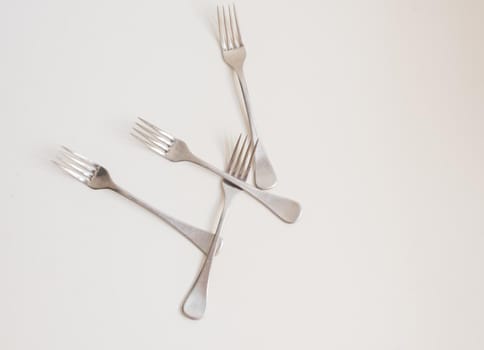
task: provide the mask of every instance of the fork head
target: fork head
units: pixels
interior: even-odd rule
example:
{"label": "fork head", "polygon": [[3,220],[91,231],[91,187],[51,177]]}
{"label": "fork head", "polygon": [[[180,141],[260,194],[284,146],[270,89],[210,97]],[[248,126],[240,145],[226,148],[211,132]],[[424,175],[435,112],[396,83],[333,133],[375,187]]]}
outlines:
{"label": "fork head", "polygon": [[143,143],[147,147],[156,153],[172,161],[183,161],[188,159],[192,156],[185,142],[174,137],[167,132],[159,128],[153,124],[139,117],[133,128],[131,135]]}
{"label": "fork head", "polygon": [[55,164],[68,174],[93,189],[113,189],[115,186],[107,170],[103,167],[89,160],[83,156],[71,150],[64,146],[62,146],[56,158],[53,162]]}
{"label": "fork head", "polygon": [[[236,143],[230,159],[226,168],[226,172],[232,176],[240,180],[245,182],[248,176],[250,170],[252,166],[254,154],[257,146],[257,141],[254,145],[252,142],[246,135],[241,143],[242,135],[241,133]],[[224,180],[224,184],[230,184],[229,182]]]}
{"label": "fork head", "polygon": [[223,57],[225,62],[234,69],[241,69],[246,56],[245,48],[242,40],[237,18],[235,7],[233,4],[232,5],[217,7],[217,15],[219,34],[219,42]]}

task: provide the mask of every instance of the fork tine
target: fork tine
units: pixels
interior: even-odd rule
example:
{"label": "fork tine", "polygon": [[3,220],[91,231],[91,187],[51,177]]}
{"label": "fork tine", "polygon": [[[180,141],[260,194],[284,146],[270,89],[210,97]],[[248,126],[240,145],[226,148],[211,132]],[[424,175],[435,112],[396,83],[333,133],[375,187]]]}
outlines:
{"label": "fork tine", "polygon": [[233,150],[231,162],[230,166],[228,170],[228,173],[232,175],[235,170],[236,170],[237,166],[237,162],[238,156],[240,152],[240,146],[242,146],[240,142],[241,141],[242,133],[236,145],[236,146]]}
{"label": "fork tine", "polygon": [[235,26],[237,34],[237,38],[238,44],[239,46],[243,46],[243,44],[241,36],[238,22],[236,13],[235,4],[232,4],[234,17],[235,22]]}
{"label": "fork tine", "polygon": [[136,129],[133,129],[133,132],[131,132],[131,135],[140,141],[146,146],[155,152],[163,156],[165,156],[168,151],[167,147],[160,144],[158,144],[154,142],[150,139],[145,137],[143,133]]}
{"label": "fork tine", "polygon": [[240,134],[235,145],[231,155],[230,159],[226,168],[226,170],[229,174],[237,153],[237,151],[238,147],[241,139],[242,138],[242,134]]}
{"label": "fork tine", "polygon": [[67,162],[67,160],[69,164],[74,164],[83,171],[87,173],[91,173],[91,172],[95,171],[95,167],[91,167],[80,161],[70,154],[64,153],[60,153],[59,158]]}
{"label": "fork tine", "polygon": [[237,177],[237,175],[241,167],[242,163],[241,161],[244,153],[244,149],[245,149],[248,137],[247,135],[246,135],[237,156],[234,168],[231,174],[232,176]]}
{"label": "fork tine", "polygon": [[78,154],[74,153],[65,147],[63,146],[59,152],[58,157],[62,158],[70,163],[74,163],[79,167],[83,169],[84,171],[89,172],[95,171],[96,167],[95,164],[89,161],[85,158]]}
{"label": "fork tine", "polygon": [[241,178],[244,182],[247,179],[248,175],[253,163],[253,160],[258,143],[258,139],[257,142],[253,145],[248,162],[246,165],[246,168],[244,172],[241,176]]}
{"label": "fork tine", "polygon": [[232,47],[235,48],[237,47],[236,41],[235,40],[234,31],[233,18],[232,20],[233,15],[232,12],[232,8],[229,4],[228,9],[228,19],[230,31],[230,36],[232,43]]}
{"label": "fork tine", "polygon": [[249,139],[248,145],[244,153],[243,159],[242,159],[240,168],[237,174],[236,175],[237,178],[241,178],[242,176],[246,171],[246,167],[247,160],[251,152],[252,148],[252,142],[250,138]]}
{"label": "fork tine", "polygon": [[222,7],[222,12],[224,20],[225,34],[225,39],[227,47],[227,49],[229,49],[233,48],[228,32],[227,23],[227,17],[225,11],[225,6]]}
{"label": "fork tine", "polygon": [[64,155],[70,158],[79,164],[86,167],[86,168],[90,168],[94,169],[96,168],[96,164],[92,161],[88,159],[80,154],[73,151],[65,146],[61,146],[61,150],[60,154]]}
{"label": "fork tine", "polygon": [[217,4],[217,15],[219,34],[219,40],[220,46],[222,50],[226,50],[225,39],[224,40],[223,27],[222,20],[220,12],[220,8]]}
{"label": "fork tine", "polygon": [[[172,145],[172,141],[168,139],[163,135],[161,135],[152,131],[153,130],[137,122],[135,124],[134,130],[137,130],[139,132],[141,132],[148,137],[152,139],[154,138],[162,143],[168,147]],[[138,128],[140,128],[136,129],[136,125]],[[138,130],[140,129],[142,129],[143,130]]]}
{"label": "fork tine", "polygon": [[142,122],[156,131],[160,134],[164,136],[173,143],[175,140],[175,138],[167,132],[163,130],[151,123],[140,117],[137,118],[142,121]]}
{"label": "fork tine", "polygon": [[136,123],[137,124],[133,127],[133,131],[139,136],[148,141],[163,148],[167,152],[169,148],[172,144],[172,143],[155,134],[148,129],[148,130],[144,127],[143,126]]}
{"label": "fork tine", "polygon": [[57,157],[56,161],[65,166],[87,177],[89,177],[93,175],[95,171],[94,169],[89,169],[66,157],[62,157],[61,155]]}
{"label": "fork tine", "polygon": [[66,166],[55,160],[52,160],[52,162],[69,175],[73,177],[79,181],[85,184],[87,184],[88,180],[88,178],[82,174],[78,172],[71,169],[70,167]]}

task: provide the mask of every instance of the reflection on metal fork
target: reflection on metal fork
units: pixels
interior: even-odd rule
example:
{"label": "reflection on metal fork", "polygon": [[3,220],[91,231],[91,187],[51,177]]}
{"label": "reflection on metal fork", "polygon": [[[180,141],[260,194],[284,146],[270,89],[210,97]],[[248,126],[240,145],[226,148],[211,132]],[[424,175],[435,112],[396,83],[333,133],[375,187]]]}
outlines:
{"label": "reflection on metal fork", "polygon": [[[191,152],[185,142],[173,136],[149,122],[139,117],[132,131],[132,135],[143,143],[151,150],[169,160],[174,162],[183,161],[188,161],[201,166],[211,171],[231,183],[240,188],[257,200],[269,209],[282,220],[289,223],[294,223],[298,218],[301,212],[301,207],[296,201],[273,194],[266,191],[262,191],[247,183],[242,181],[235,177],[214,167],[208,163],[197,157]],[[255,152],[256,155],[260,145],[258,142],[258,146]]]}
{"label": "reflection on metal fork", "polygon": [[[205,262],[197,278],[184,303],[183,308],[184,313],[189,317],[193,319],[199,319],[203,317],[206,308],[208,287],[209,276],[212,264],[214,249],[211,249],[207,255]],[[239,147],[242,135],[240,135],[238,139],[227,167],[227,172],[233,176],[245,182],[249,173],[257,143],[254,145],[246,136],[241,146]],[[220,216],[215,235],[217,240],[220,234],[227,209],[233,198],[241,189],[223,179],[222,185],[224,196],[223,208]]]}
{"label": "reflection on metal fork", "polygon": [[[226,7],[222,5],[221,10],[217,5],[217,15],[219,31],[219,41],[222,54],[225,63],[233,69],[238,79],[250,128],[251,137],[254,142],[258,141],[256,130],[249,101],[248,91],[246,81],[243,70],[243,66],[246,56],[246,51],[242,39],[236,14],[235,5]],[[255,163],[254,167],[255,181],[256,186],[261,189],[269,189],[275,186],[277,182],[275,172],[262,145],[259,141],[255,156]]]}
{"label": "reflection on metal fork", "polygon": [[[106,169],[100,165],[95,163],[63,146],[58,154],[57,160],[52,161],[64,171],[89,187],[93,189],[109,189],[121,195],[139,205],[167,223],[174,228],[188,239],[203,252],[207,254],[211,248],[215,235],[194,227],[178,220],[163,213],[135,197],[114,183]],[[221,244],[221,239],[217,239],[217,244],[216,250],[217,252]]]}

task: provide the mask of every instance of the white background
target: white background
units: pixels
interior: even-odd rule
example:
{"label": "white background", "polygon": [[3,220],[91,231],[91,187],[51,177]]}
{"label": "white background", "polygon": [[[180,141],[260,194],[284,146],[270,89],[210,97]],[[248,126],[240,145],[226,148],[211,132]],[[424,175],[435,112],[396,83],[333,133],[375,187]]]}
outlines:
{"label": "white background", "polygon": [[197,154],[222,168],[228,145],[246,129],[229,68],[222,61],[216,39],[215,1],[0,1],[0,154],[2,162],[0,240],[0,349],[357,349],[482,350],[484,346],[484,43],[483,1],[356,1],[237,1],[239,20],[247,48],[246,74],[258,129],[280,179],[275,192],[301,201],[304,213],[297,224],[286,225],[245,194],[238,196],[231,207],[224,231],[225,248],[214,264],[206,318],[191,322],[180,313],[181,304],[203,260],[200,252],[170,227],[111,191],[93,191],[63,174],[50,163],[61,143],[106,166],[119,184],[169,214],[206,229],[214,230],[221,199],[220,182],[214,175],[187,163],[172,163],[148,151],[128,134],[136,117],[142,116],[186,141]]}

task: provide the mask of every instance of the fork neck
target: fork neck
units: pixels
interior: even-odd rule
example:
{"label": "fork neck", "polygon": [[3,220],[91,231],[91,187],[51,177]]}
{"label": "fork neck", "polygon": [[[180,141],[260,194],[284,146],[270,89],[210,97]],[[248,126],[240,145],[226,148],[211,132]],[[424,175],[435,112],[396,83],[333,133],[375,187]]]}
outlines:
{"label": "fork neck", "polygon": [[244,76],[243,65],[241,64],[239,65],[235,65],[233,69],[237,76],[244,77],[245,75]]}
{"label": "fork neck", "polygon": [[127,191],[124,191],[123,189],[113,182],[112,182],[108,185],[108,189],[109,189],[118,193],[123,194]]}

